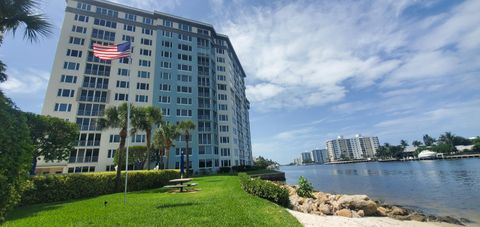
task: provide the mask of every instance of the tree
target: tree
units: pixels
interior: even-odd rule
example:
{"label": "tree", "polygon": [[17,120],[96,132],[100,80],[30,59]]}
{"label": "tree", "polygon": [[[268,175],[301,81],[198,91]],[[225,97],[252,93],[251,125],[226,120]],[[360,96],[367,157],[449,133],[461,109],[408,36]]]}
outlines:
{"label": "tree", "polygon": [[[189,161],[189,148],[188,144],[190,139],[191,133],[191,131],[195,129],[195,125],[193,121],[189,120],[185,120],[180,122],[177,127],[185,137],[186,145],[186,174],[187,178],[190,170]],[[180,154],[183,155],[183,154],[184,153]]]}
{"label": "tree", "polygon": [[254,162],[254,165],[260,168],[262,168],[264,169],[271,165],[275,165],[278,164],[278,163],[272,160],[267,159],[261,156],[259,156],[259,158],[258,156]]}
{"label": "tree", "polygon": [[152,130],[154,126],[159,127],[163,120],[162,113],[160,109],[152,106],[145,107],[137,107],[135,110],[135,114],[133,115],[132,122],[133,128],[136,129],[132,131],[133,135],[137,130],[141,130],[146,132],[146,156],[147,158],[146,163],[147,169],[150,169],[150,162],[151,138]]}
{"label": "tree", "polygon": [[1,127],[0,134],[0,216],[0,225],[4,220],[6,213],[11,209],[19,202],[22,189],[22,185],[28,175],[28,171],[30,167],[33,147],[30,138],[25,115],[19,110],[15,106],[9,99],[5,97],[0,90],[0,123]]}
{"label": "tree", "polygon": [[412,143],[413,146],[418,147],[422,145],[422,142],[418,141],[419,140],[414,140]]}
{"label": "tree", "polygon": [[407,146],[409,146],[408,142],[406,140],[402,140],[401,139],[400,144],[404,150]]}
{"label": "tree", "polygon": [[165,169],[169,168],[170,153],[170,149],[175,146],[174,142],[175,140],[179,135],[179,133],[176,125],[167,122],[163,124],[162,124],[160,128],[157,128],[155,137],[158,137],[155,141],[162,143],[157,145],[159,146],[163,146],[165,150],[166,161],[165,165]]}
{"label": "tree", "polygon": [[434,144],[435,143],[435,139],[431,137],[427,134],[426,133],[423,137],[423,139],[425,146],[430,146]]}
{"label": "tree", "polygon": [[[129,146],[128,164],[136,167],[133,169],[142,169],[147,159],[147,147],[145,146]],[[126,155],[125,148],[123,148],[123,150],[114,157],[114,164],[120,166],[125,166],[125,162],[119,162],[119,159],[124,160]]]}
{"label": "tree", "polygon": [[454,136],[453,141],[453,143],[456,147],[456,145],[472,145],[472,141],[466,138],[459,136]]}
{"label": "tree", "polygon": [[[39,36],[47,36],[51,34],[51,29],[54,27],[49,23],[44,15],[36,13],[38,10],[38,3],[33,0],[2,0],[0,3],[0,33],[5,33],[11,30],[14,35],[16,31],[21,25],[25,26],[24,33],[24,38],[30,41],[38,41]],[[0,61],[0,83],[7,80],[7,75],[5,74],[6,68],[4,63]],[[0,45],[3,43],[2,35],[0,35]]]}
{"label": "tree", "polygon": [[449,154],[450,154],[452,150],[451,151],[451,146],[445,143],[440,143],[434,146],[432,146],[431,150],[438,153]]}
{"label": "tree", "polygon": [[27,120],[27,124],[30,129],[30,137],[34,147],[32,155],[32,164],[30,174],[34,176],[38,157],[42,156],[45,161],[67,160],[71,152],[74,151],[78,141],[79,129],[77,124],[69,122],[59,118],[34,114],[35,113],[25,113]]}
{"label": "tree", "polygon": [[[128,117],[127,111],[128,111],[128,103],[124,103],[119,106],[110,107],[105,110],[103,118],[100,118],[98,122],[98,128],[103,129],[112,128],[119,129],[120,142],[119,147],[115,155],[118,156],[118,163],[123,163],[122,155],[118,154],[124,150],[126,142],[126,139],[128,135],[127,129]],[[121,166],[119,165],[116,171],[116,176],[115,187],[117,191],[121,191]],[[135,108],[131,105],[131,113],[135,113]]]}
{"label": "tree", "polygon": [[[453,151],[457,151],[456,150],[454,143],[455,135],[453,133],[449,132],[445,132],[444,134],[439,137],[439,142],[444,144],[448,145],[449,148],[450,146],[450,151],[446,153],[449,154]],[[445,147],[444,149],[446,149]],[[443,153],[442,151],[441,153]]]}

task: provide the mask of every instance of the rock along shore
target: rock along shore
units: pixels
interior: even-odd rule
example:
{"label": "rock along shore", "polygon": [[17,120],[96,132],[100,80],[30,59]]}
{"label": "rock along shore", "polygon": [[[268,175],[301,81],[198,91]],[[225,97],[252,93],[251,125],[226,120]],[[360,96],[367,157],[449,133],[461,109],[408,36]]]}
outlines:
{"label": "rock along shore", "polygon": [[306,198],[298,196],[296,186],[292,186],[284,184],[281,186],[289,190],[289,196],[291,205],[291,209],[300,212],[324,216],[329,215],[339,216],[351,218],[372,217],[389,217],[395,219],[404,221],[408,220],[424,222],[443,222],[460,225],[464,225],[458,219],[448,216],[439,216],[427,215],[420,212],[398,206],[385,204],[372,200],[366,195],[350,195],[332,194],[320,192],[312,192],[314,198]]}

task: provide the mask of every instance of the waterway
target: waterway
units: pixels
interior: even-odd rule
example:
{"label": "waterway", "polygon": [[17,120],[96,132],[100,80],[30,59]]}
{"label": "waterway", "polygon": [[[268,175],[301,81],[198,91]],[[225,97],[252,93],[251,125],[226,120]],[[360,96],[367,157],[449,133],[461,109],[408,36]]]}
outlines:
{"label": "waterway", "polygon": [[286,180],[288,184],[297,184],[299,176],[304,176],[310,181],[316,190],[326,192],[340,194],[365,194],[374,199],[415,209],[431,214],[440,215],[448,215],[460,218],[468,218],[480,226],[480,159],[474,158],[472,159],[442,160],[408,161],[404,162],[374,162],[345,164],[294,166],[283,166],[279,169],[286,173]]}

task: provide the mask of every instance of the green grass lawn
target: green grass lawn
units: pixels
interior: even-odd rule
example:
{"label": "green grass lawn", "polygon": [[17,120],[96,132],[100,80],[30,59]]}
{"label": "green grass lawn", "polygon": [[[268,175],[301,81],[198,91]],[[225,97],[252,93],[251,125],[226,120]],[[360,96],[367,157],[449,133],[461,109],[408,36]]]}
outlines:
{"label": "green grass lawn", "polygon": [[[174,193],[159,189],[129,193],[127,197],[127,205],[123,204],[123,193],[100,196],[95,198],[78,200],[62,203],[40,204],[16,209],[9,214],[5,226],[301,226],[296,219],[283,208],[273,203],[246,193],[242,190],[237,176],[209,176],[193,179],[198,184],[196,187],[199,191],[191,193]],[[104,207],[104,201],[108,201],[108,205]]]}

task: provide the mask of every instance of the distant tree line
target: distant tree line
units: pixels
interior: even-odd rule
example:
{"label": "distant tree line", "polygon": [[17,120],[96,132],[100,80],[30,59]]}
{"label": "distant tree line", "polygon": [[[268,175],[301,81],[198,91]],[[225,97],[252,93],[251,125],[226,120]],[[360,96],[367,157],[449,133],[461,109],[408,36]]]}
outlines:
{"label": "distant tree line", "polygon": [[278,163],[270,159],[267,159],[261,156],[260,156],[255,159],[254,164],[255,166],[263,169],[266,168],[271,165],[278,165]]}
{"label": "distant tree line", "polygon": [[[416,148],[415,151],[415,155],[418,155],[421,151],[426,150],[430,150],[438,153],[442,153],[448,155],[458,152],[463,152],[457,150],[455,146],[462,145],[473,145],[472,152],[480,152],[480,137],[470,139],[458,136],[450,132],[446,132],[437,138],[431,137],[430,135],[426,134],[422,137],[422,141],[417,140],[412,141],[412,145]],[[376,154],[377,158],[386,159],[400,159],[403,157],[405,149],[409,146],[408,142],[405,140],[401,140],[399,145],[393,145],[386,143],[378,148]]]}

